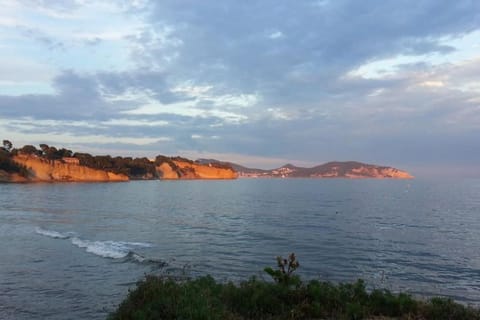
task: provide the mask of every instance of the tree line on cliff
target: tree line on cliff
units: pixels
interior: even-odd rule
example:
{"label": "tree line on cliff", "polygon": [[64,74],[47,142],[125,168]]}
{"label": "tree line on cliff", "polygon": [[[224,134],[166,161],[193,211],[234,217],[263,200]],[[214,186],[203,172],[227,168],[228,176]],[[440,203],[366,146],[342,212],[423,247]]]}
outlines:
{"label": "tree line on cliff", "polygon": [[[154,162],[145,157],[141,158],[123,157],[113,157],[109,155],[102,155],[94,156],[88,153],[80,153],[64,148],[58,148],[44,144],[40,144],[38,149],[32,145],[26,145],[18,149],[14,148],[12,143],[8,140],[3,140],[3,145],[0,149],[0,169],[10,173],[19,173],[27,169],[13,161],[13,157],[19,154],[35,156],[50,161],[56,161],[65,162],[66,158],[74,158],[78,159],[78,164],[95,169],[109,171],[118,174],[123,174],[133,179],[157,178],[158,174],[155,167],[164,162],[168,162],[174,169],[176,166],[168,157],[158,156]],[[25,171],[22,175],[26,175]]]}
{"label": "tree line on cliff", "polygon": [[[14,148],[12,143],[8,140],[3,140],[3,146],[0,146],[0,170],[4,170],[8,173],[18,173],[24,176],[28,176],[28,169],[16,163],[13,158],[19,154],[35,156],[50,161],[54,161],[67,162],[68,159],[77,159],[79,165],[85,166],[90,168],[112,172],[118,174],[123,174],[127,176],[131,179],[158,179],[162,173],[156,168],[165,163],[169,165],[173,171],[177,172],[179,176],[184,175],[187,168],[179,168],[174,161],[183,161],[194,165],[195,161],[179,157],[170,157],[159,155],[153,161],[145,157],[125,157],[105,155],[99,155],[95,156],[88,153],[73,152],[72,150],[50,146],[46,144],[40,144],[38,149],[32,145],[26,145],[18,149]],[[220,164],[210,164],[219,168],[227,168],[227,166]]]}

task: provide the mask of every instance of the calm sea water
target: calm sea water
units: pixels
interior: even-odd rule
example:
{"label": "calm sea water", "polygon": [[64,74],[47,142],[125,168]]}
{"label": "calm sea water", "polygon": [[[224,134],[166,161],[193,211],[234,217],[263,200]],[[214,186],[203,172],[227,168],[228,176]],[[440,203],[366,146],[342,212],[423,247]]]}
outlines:
{"label": "calm sea water", "polygon": [[192,276],[210,274],[220,280],[241,280],[253,275],[261,275],[263,267],[275,264],[275,256],[295,252],[301,264],[298,273],[306,279],[315,277],[336,282],[364,278],[371,287],[406,291],[420,296],[445,295],[465,303],[480,305],[480,180],[395,181],[389,180],[323,180],[283,179],[276,180],[196,181],[149,181],[107,184],[52,184],[0,185],[0,319],[104,319],[116,306],[146,273],[186,274]]}

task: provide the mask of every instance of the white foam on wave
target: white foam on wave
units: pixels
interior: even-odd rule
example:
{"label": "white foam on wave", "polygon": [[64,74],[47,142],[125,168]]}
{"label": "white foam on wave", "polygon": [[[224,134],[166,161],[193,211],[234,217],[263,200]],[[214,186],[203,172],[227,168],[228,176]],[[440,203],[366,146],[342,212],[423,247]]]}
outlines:
{"label": "white foam on wave", "polygon": [[106,258],[119,259],[124,258],[128,255],[138,262],[143,262],[147,260],[144,257],[134,252],[133,249],[141,247],[147,248],[152,247],[151,243],[120,241],[95,241],[78,238],[75,232],[61,232],[35,227],[35,233],[55,239],[71,239],[71,243],[76,246],[83,249],[87,252]]}
{"label": "white foam on wave", "polygon": [[141,247],[148,248],[152,247],[152,244],[148,243],[140,242],[129,242],[119,241],[115,243],[118,243],[125,246],[136,247]]}
{"label": "white foam on wave", "polygon": [[124,258],[136,247],[151,247],[151,245],[147,243],[135,242],[113,241],[95,241],[85,240],[75,237],[71,239],[73,244],[80,248],[84,248],[86,252],[88,252],[102,257],[115,259],[119,259]]}
{"label": "white foam on wave", "polygon": [[134,252],[130,252],[129,255],[132,259],[138,262],[142,263],[146,261],[147,261],[145,257],[141,255]]}
{"label": "white foam on wave", "polygon": [[168,263],[159,259],[154,259],[148,258],[137,253],[132,251],[130,251],[127,256],[126,258],[134,262],[142,264],[147,264],[155,266],[161,268],[165,267]]}
{"label": "white foam on wave", "polygon": [[35,232],[38,234],[52,238],[59,239],[67,239],[71,237],[72,235],[72,233],[63,233],[51,230],[48,230],[37,227],[36,229],[35,227]]}

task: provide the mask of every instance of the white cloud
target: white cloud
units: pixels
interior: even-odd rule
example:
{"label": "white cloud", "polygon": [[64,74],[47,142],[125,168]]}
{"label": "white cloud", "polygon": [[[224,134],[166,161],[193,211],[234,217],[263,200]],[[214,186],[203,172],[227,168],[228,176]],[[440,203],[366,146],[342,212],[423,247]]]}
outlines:
{"label": "white cloud", "polygon": [[53,94],[54,90],[51,85],[52,81],[56,75],[56,71],[51,66],[36,62],[35,60],[29,60],[24,58],[8,56],[5,55],[3,59],[0,59],[0,95],[12,95],[35,94]]}
{"label": "white cloud", "polygon": [[20,57],[4,56],[0,61],[0,82],[8,82],[12,83],[25,82],[39,82],[48,83],[52,81],[56,74],[55,69],[48,65],[40,63],[34,60],[25,59]]}
{"label": "white cloud", "polygon": [[280,31],[276,31],[271,33],[270,33],[268,37],[271,39],[276,39],[283,38],[284,36],[284,34]]}
{"label": "white cloud", "polygon": [[18,21],[12,17],[0,16],[0,27],[14,27],[18,26]]}
{"label": "white cloud", "polygon": [[220,139],[220,136],[215,135],[209,136],[207,136],[199,134],[193,134],[192,133],[191,138],[196,140],[205,139],[209,139],[216,140]]}
{"label": "white cloud", "polygon": [[114,29],[116,30],[104,30],[95,32],[89,31],[91,32],[81,32],[73,34],[74,37],[78,39],[85,40],[96,40],[119,41],[123,40],[128,36],[133,34],[132,29],[124,30]]}
{"label": "white cloud", "polygon": [[442,81],[431,80],[427,81],[424,81],[418,84],[421,86],[427,87],[440,88],[445,86],[445,83]]}
{"label": "white cloud", "polygon": [[366,96],[371,97],[373,97],[378,96],[384,93],[385,91],[385,89],[383,88],[379,88],[375,89]]}
{"label": "white cloud", "polygon": [[[98,126],[90,122],[84,121],[77,121],[55,120],[42,120],[34,119],[30,117],[24,117],[22,118],[8,121],[8,125],[12,127],[20,127],[24,129],[33,129],[38,126],[45,126],[54,128],[61,126],[77,127],[88,128],[97,128]],[[1,121],[7,121],[5,120],[0,120]]]}
{"label": "white cloud", "polygon": [[281,108],[268,108],[267,111],[269,116],[276,120],[292,120],[298,118],[298,114],[295,112],[290,112]]}
{"label": "white cloud", "polygon": [[362,77],[366,79],[381,79],[393,77],[403,70],[400,68],[405,65],[419,63],[425,63],[429,66],[433,67],[448,64],[459,64],[479,57],[480,35],[480,31],[475,31],[457,38],[447,37],[439,40],[439,45],[448,46],[457,49],[449,53],[414,55],[396,55],[387,58],[371,61],[364,64],[349,72],[346,76],[358,77]]}
{"label": "white cloud", "polygon": [[[189,83],[185,83],[174,87],[171,92],[185,96],[189,100],[165,104],[159,102],[153,98],[154,93],[149,90],[143,90],[139,92],[129,92],[120,95],[104,97],[109,101],[132,101],[132,103],[141,104],[133,109],[121,112],[125,115],[151,115],[170,114],[182,116],[203,118],[214,117],[220,118],[227,123],[240,123],[247,120],[249,117],[240,110],[257,104],[259,100],[258,94],[228,94],[214,95],[212,86],[200,86]],[[208,104],[208,108],[203,107],[204,104]]]}
{"label": "white cloud", "polygon": [[[47,63],[54,69],[74,69],[78,71],[89,71],[114,68],[120,70],[132,67],[136,63],[130,59],[133,48],[130,37],[134,37],[147,27],[141,14],[129,14],[125,9],[125,5],[119,2],[101,1],[50,2],[36,1],[12,1],[0,0],[0,28],[4,28],[1,33],[0,40],[8,45],[11,54],[29,59]],[[132,6],[142,6],[142,1],[136,1]]]}
{"label": "white cloud", "polygon": [[204,98],[208,97],[208,93],[213,87],[212,85],[208,86],[194,85],[190,82],[186,82],[186,83],[177,86],[172,89],[172,92],[185,94],[186,96],[196,98]]}
{"label": "white cloud", "polygon": [[250,107],[256,105],[260,100],[259,94],[214,94],[214,87],[210,85],[193,85],[187,82],[172,89],[172,92],[178,93],[182,93],[188,97],[193,98],[197,101],[207,100],[213,102],[214,106],[219,107]]}
{"label": "white cloud", "polygon": [[167,121],[161,120],[157,120],[153,121],[145,119],[144,120],[138,119],[111,119],[109,120],[100,122],[101,125],[108,126],[127,126],[125,127],[133,126],[137,127],[138,126],[151,127],[166,126],[170,123]]}
{"label": "white cloud", "polygon": [[[24,130],[29,129],[34,129],[39,126],[51,126],[53,127],[68,126],[96,128],[96,125],[85,122],[74,122],[47,120],[37,120],[30,122],[26,119],[18,121],[14,123],[10,120],[0,119],[0,135],[4,137],[14,137],[14,144],[18,146],[29,144],[42,143],[48,141],[55,141],[55,143],[69,145],[81,143],[89,143],[93,142],[101,144],[113,144],[117,143],[124,144],[147,145],[161,141],[166,142],[172,141],[171,137],[162,136],[154,137],[141,137],[119,136],[113,136],[98,134],[84,134],[78,135],[68,132],[58,132],[61,130],[56,130],[56,132],[42,133],[36,133],[33,137],[31,133],[25,133]],[[17,126],[17,131],[13,128]]]}
{"label": "white cloud", "polygon": [[218,109],[212,109],[206,110],[198,108],[190,101],[179,102],[170,104],[163,104],[156,101],[150,100],[150,102],[132,110],[123,111],[122,114],[129,115],[153,115],[170,114],[182,116],[203,118],[216,117],[221,119],[227,123],[239,123],[248,119],[248,117],[244,115],[232,112],[225,111]]}

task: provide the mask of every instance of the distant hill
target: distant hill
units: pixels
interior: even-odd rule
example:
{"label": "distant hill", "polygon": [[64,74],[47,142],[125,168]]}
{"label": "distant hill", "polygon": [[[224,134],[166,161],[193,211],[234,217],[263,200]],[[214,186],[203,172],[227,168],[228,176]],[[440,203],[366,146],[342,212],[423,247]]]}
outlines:
{"label": "distant hill", "polygon": [[204,164],[215,163],[231,166],[238,173],[239,177],[262,178],[381,178],[404,179],[410,179],[414,176],[405,171],[391,167],[368,164],[352,161],[342,162],[336,161],[323,164],[309,168],[295,166],[291,164],[287,164],[281,167],[275,169],[267,170],[253,168],[249,168],[233,163],[220,161],[213,159],[198,159],[196,162]]}

